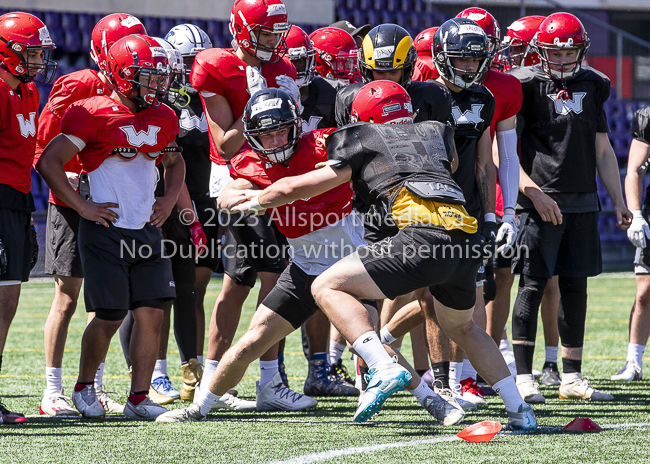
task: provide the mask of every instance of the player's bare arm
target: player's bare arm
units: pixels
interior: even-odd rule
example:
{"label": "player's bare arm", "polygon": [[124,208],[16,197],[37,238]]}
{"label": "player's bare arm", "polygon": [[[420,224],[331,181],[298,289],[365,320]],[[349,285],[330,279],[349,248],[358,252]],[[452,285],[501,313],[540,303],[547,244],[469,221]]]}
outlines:
{"label": "player's bare arm", "polygon": [[[165,170],[164,176],[165,188],[165,193],[163,197],[157,197],[153,207],[153,213],[149,222],[155,226],[160,227],[170,215],[173,208],[177,202],[182,188],[184,184],[185,174],[185,164],[181,154],[178,152],[167,152],[162,162]],[[176,142],[172,142],[167,146],[172,147],[177,147]]]}
{"label": "player's bare arm", "polygon": [[219,209],[230,210],[236,206],[248,200],[246,193],[248,191],[260,190],[260,187],[246,179],[240,178],[229,183],[220,194],[217,198],[217,205]]}
{"label": "player's bare arm", "polygon": [[614,205],[614,209],[617,217],[617,226],[625,231],[630,226],[632,219],[632,214],[625,205],[623,197],[616,157],[608,137],[607,133],[596,133],[596,162],[598,174]]}
{"label": "player's bare arm", "polygon": [[556,202],[549,196],[544,193],[541,189],[526,173],[520,165],[519,174],[520,172],[519,191],[528,197],[533,203],[537,211],[540,215],[543,221],[547,222],[551,222],[555,225],[562,224],[562,214]]}
{"label": "player's bare arm", "polygon": [[109,208],[118,208],[118,204],[109,202],[98,204],[90,200],[85,202],[70,185],[63,166],[68,162],[80,151],[78,147],[64,135],[60,134],[52,140],[44,150],[36,166],[36,170],[40,173],[54,194],[77,211],[85,219],[98,222],[108,228],[108,221],[115,223],[120,216]]}
{"label": "player's bare arm", "polygon": [[496,170],[492,158],[492,142],[489,130],[483,133],[478,143],[477,149],[478,153],[477,157],[476,172],[477,183],[482,204],[484,214],[490,213],[494,213],[495,209],[496,187]]}
{"label": "player's bare arm", "polygon": [[650,145],[635,139],[633,139],[630,146],[628,161],[627,174],[625,180],[625,191],[628,208],[632,211],[640,211],[643,197],[643,180],[646,170],[643,170],[640,174],[638,171],[650,156]]}
{"label": "player's bare arm", "polygon": [[243,122],[240,114],[236,119],[232,113],[231,107],[227,99],[220,95],[215,95],[210,97],[204,98],[206,118],[210,129],[210,134],[214,141],[220,156],[227,161],[231,160],[239,150],[245,141],[243,133]]}

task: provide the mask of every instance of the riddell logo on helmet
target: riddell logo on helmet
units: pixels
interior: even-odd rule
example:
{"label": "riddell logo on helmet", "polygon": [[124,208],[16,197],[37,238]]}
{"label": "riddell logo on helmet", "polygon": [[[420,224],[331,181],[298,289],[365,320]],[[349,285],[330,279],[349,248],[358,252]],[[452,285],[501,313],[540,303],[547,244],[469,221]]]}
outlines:
{"label": "riddell logo on helmet", "polygon": [[269,5],[267,7],[267,14],[268,16],[281,15],[287,15],[286,6],[282,3],[279,4],[275,4]]}

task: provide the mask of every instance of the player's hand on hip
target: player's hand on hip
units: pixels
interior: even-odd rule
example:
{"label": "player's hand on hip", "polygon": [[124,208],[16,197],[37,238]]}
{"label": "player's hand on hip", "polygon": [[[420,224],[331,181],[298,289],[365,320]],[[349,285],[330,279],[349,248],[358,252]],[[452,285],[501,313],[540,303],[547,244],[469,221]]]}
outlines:
{"label": "player's hand on hip", "polygon": [[[617,225],[620,229],[624,230],[628,230],[631,226],[633,220],[633,216],[632,212],[628,210],[624,204],[614,206],[617,218]],[[646,221],[644,231],[647,237],[650,238],[650,229]]]}
{"label": "player's hand on hip", "polygon": [[110,208],[119,208],[119,204],[110,202],[100,203],[96,203],[91,200],[87,200],[84,205],[84,207],[78,212],[82,217],[90,221],[97,222],[105,227],[109,227],[109,222],[114,223],[119,219],[119,215]]}
{"label": "player's hand on hip", "polygon": [[638,248],[646,248],[646,237],[650,239],[650,227],[640,211],[635,211],[632,213],[633,217],[630,224],[627,229],[627,234],[628,238],[633,245]]}
{"label": "player's hand on hip", "polygon": [[533,201],[535,208],[544,222],[551,222],[555,225],[562,224],[562,214],[556,202],[549,196],[542,192],[539,192],[539,194],[530,199]]}
{"label": "player's hand on hip", "polygon": [[267,83],[265,78],[261,74],[260,70],[258,68],[251,66],[246,67],[247,87],[247,91],[251,96],[257,92],[263,90],[267,88]]}
{"label": "player's hand on hip", "polygon": [[175,204],[170,198],[164,197],[157,197],[154,204],[152,208],[153,212],[149,222],[153,225],[157,227],[161,227],[170,215],[173,208]]}

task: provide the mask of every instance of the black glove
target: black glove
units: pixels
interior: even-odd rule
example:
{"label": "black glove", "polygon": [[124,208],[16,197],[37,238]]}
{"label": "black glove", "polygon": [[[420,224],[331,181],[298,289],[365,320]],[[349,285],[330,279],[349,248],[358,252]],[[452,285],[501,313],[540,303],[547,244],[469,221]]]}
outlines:
{"label": "black glove", "polygon": [[0,238],[0,275],[4,275],[6,273],[7,269],[7,259],[6,252],[4,244]]}
{"label": "black glove", "polygon": [[485,257],[491,261],[495,254],[496,235],[498,228],[496,221],[485,221],[482,231],[482,234],[485,238],[485,244],[484,249]]}
{"label": "black glove", "polygon": [[30,270],[33,270],[36,265],[38,261],[39,251],[39,247],[37,237],[37,233],[34,225],[32,223],[30,231],[30,237],[32,244],[32,253],[31,266]]}

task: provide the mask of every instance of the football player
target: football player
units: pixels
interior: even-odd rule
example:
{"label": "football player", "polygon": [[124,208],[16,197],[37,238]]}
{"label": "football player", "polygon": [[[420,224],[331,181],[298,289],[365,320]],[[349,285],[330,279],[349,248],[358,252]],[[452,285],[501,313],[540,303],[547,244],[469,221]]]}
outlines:
{"label": "football player", "polygon": [[545,402],[533,378],[532,367],[537,325],[537,315],[545,286],[552,275],[557,275],[561,297],[558,317],[563,371],[559,393],[560,399],[582,399],[594,401],[612,401],[613,395],[593,389],[588,379],[582,377],[582,355],[587,307],[587,277],[600,274],[602,267],[598,226],[599,204],[596,181],[596,171],[613,202],[618,226],[623,229],[629,228],[632,215],[624,205],[616,157],[606,134],[609,130],[604,105],[610,94],[610,82],[606,76],[582,65],[589,45],[589,38],[580,20],[569,13],[553,13],[542,22],[533,41],[541,60],[539,65],[515,68],[509,72],[522,82],[523,104],[519,119],[523,124],[521,136],[521,166],[525,175],[521,174],[518,204],[520,228],[516,244],[524,250],[515,254],[514,262],[521,274],[517,297],[514,305],[512,338],[517,370],[517,385],[527,402]]}
{"label": "football player", "polygon": [[498,61],[501,62],[506,70],[514,66],[532,66],[540,63],[540,57],[532,43],[534,36],[537,32],[541,23],[547,17],[538,15],[532,15],[523,17],[513,22],[508,28],[502,44],[507,47],[500,56]]}
{"label": "football player", "polygon": [[[22,12],[12,12],[0,16],[0,134],[3,142],[0,151],[0,370],[2,363],[2,357],[9,327],[16,313],[22,282],[28,282],[30,270],[35,266],[38,255],[38,245],[31,215],[35,208],[31,190],[31,169],[35,153],[40,95],[34,81],[50,83],[56,71],[56,63],[49,60],[50,51],[55,47],[45,24],[38,17]],[[12,412],[0,401],[0,423],[23,423],[28,421],[23,414]]]}
{"label": "football player", "polygon": [[[62,386],[62,362],[69,324],[76,308],[83,280],[83,273],[77,240],[80,215],[50,191],[46,231],[45,272],[54,276],[55,296],[44,327],[46,371],[46,389],[38,411],[42,414],[56,416],[78,416],[76,409],[69,403]],[[91,57],[98,67],[100,72],[88,69],[73,72],[57,79],[50,93],[47,104],[41,113],[36,150],[36,162],[50,141],[60,134],[60,122],[67,108],[73,103],[93,96],[110,95],[113,89],[106,65],[108,50],[118,40],[130,34],[146,34],[145,28],[137,18],[129,14],[116,13],[105,16],[95,26],[91,35]],[[103,385],[104,362],[101,362],[95,377],[95,388],[100,401],[108,412],[123,413],[123,407],[108,396]],[[78,188],[81,167],[78,158],[74,157],[64,167],[73,188]],[[89,313],[89,322],[95,314]]]}
{"label": "football player", "polygon": [[419,33],[414,40],[414,46],[417,52],[417,61],[416,61],[412,79],[415,81],[426,81],[431,79],[436,80],[439,76],[439,75],[432,60],[432,45],[433,37],[438,28],[439,27],[431,27]]}
{"label": "football player", "polygon": [[650,106],[637,110],[634,116],[632,133],[633,139],[630,147],[625,185],[627,204],[633,215],[633,220],[627,232],[628,238],[636,248],[635,269],[637,288],[635,300],[630,320],[629,339],[626,362],[619,372],[611,377],[611,380],[622,381],[634,381],[642,379],[642,361],[650,331],[650,325],[648,303],[648,293],[650,289],[650,261],[646,238],[650,238],[650,228],[647,223],[650,201],[650,187],[647,188],[645,198],[642,202],[643,177],[646,173],[650,156]]}
{"label": "football player", "polygon": [[[175,146],[174,140],[178,132],[178,121],[170,108],[160,102],[169,89],[171,77],[167,53],[153,38],[142,35],[131,35],[118,40],[108,52],[106,64],[114,89],[110,96],[96,96],[71,104],[61,120],[61,133],[48,144],[36,167],[56,195],[81,215],[78,242],[84,273],[86,310],[95,313],[95,317],[86,328],[82,341],[79,376],[72,395],[72,402],[84,418],[104,418],[106,411],[94,392],[93,379],[98,366],[106,353],[112,337],[130,310],[135,320],[130,356],[133,366],[131,390],[124,412],[126,418],[151,420],[167,410],[149,400],[148,393],[159,344],[164,302],[175,297],[170,259],[163,257],[161,226],[177,202],[184,178],[184,163]],[[90,190],[87,202],[70,186],[63,166],[77,155],[84,171],[88,173]],[[165,197],[154,198],[157,161],[165,166]]]}
{"label": "football player", "polygon": [[315,62],[315,72],[322,77],[333,80],[340,84],[336,87],[339,89],[351,83],[358,82],[359,70],[357,63],[358,55],[358,49],[353,37],[344,30],[332,27],[328,27],[315,30],[309,37],[313,43],[316,53]]}

